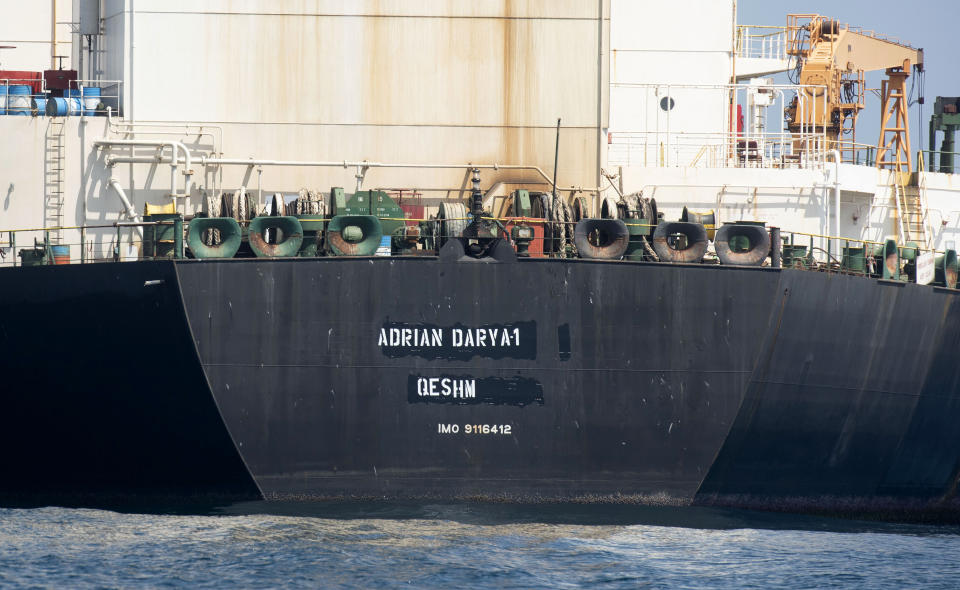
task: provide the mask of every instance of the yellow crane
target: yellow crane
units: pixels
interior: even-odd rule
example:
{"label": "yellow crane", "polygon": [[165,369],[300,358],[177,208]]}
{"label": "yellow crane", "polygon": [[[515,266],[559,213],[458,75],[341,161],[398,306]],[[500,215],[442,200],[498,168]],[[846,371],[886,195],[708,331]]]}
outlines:
{"label": "yellow crane", "polygon": [[824,149],[839,149],[846,161],[853,161],[856,141],[856,120],[864,105],[864,72],[885,70],[886,76],[881,88],[882,115],[880,136],[877,145],[876,166],[908,173],[912,168],[909,134],[907,80],[913,70],[923,72],[923,51],[896,40],[879,36],[872,32],[855,28],[819,14],[789,14],[787,18],[787,55],[796,58],[799,74],[795,82],[802,86],[785,114],[789,129],[795,137],[798,149],[810,149],[818,136],[826,138]]}

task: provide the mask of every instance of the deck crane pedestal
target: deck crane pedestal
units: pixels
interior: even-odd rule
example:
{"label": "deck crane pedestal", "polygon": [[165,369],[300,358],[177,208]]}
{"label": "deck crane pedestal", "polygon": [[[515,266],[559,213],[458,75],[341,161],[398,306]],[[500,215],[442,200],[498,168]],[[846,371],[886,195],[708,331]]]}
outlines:
{"label": "deck crane pedestal", "polygon": [[787,18],[787,55],[796,58],[797,82],[801,87],[785,114],[789,130],[796,136],[795,147],[802,151],[838,149],[845,161],[854,162],[856,151],[856,119],[864,105],[864,73],[870,71],[885,70],[886,76],[881,89],[882,110],[880,139],[877,144],[876,166],[908,173],[912,167],[907,110],[907,92],[906,81],[913,71],[923,72],[923,51],[896,40],[879,36],[871,31],[865,31],[818,14],[789,14]]}

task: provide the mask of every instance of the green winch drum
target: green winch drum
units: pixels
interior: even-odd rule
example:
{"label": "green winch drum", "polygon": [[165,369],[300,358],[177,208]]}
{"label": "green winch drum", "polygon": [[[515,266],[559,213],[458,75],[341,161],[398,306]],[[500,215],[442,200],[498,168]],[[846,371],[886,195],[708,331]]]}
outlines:
{"label": "green winch drum", "polygon": [[[257,257],[291,257],[297,255],[303,242],[303,229],[298,219],[291,216],[263,216],[252,219],[248,229],[248,241],[251,249]],[[273,239],[269,238],[268,230],[273,230],[277,237]]]}
{"label": "green winch drum", "polygon": [[864,274],[867,272],[866,257],[866,250],[862,247],[843,247],[842,266],[843,270],[859,274]]}
{"label": "green winch drum", "polygon": [[[190,221],[188,229],[188,243],[190,250],[195,258],[202,259],[232,258],[241,246],[242,236],[240,227],[236,220],[230,217],[218,217],[208,218],[198,217]],[[203,240],[204,234],[209,230],[216,230],[219,234],[219,243],[215,245],[206,245]]]}
{"label": "green winch drum", "polygon": [[782,266],[785,268],[806,268],[809,264],[807,249],[806,245],[785,244],[782,248]]}
{"label": "green winch drum", "polygon": [[383,231],[379,217],[367,215],[337,215],[330,220],[325,237],[326,247],[330,253],[336,256],[373,256],[380,245]]}

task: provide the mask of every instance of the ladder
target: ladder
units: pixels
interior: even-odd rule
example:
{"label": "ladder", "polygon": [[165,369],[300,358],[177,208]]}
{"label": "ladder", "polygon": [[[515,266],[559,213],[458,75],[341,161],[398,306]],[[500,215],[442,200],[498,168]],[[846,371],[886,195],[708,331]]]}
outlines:
{"label": "ladder", "polygon": [[64,218],[63,214],[64,202],[65,145],[64,147],[65,117],[50,117],[45,140],[44,179],[44,228],[50,230],[48,234],[51,244],[60,244],[63,239],[62,228],[64,224]]}
{"label": "ladder", "polygon": [[898,211],[901,217],[900,222],[901,243],[915,242],[922,248],[929,248],[929,240],[926,225],[926,213],[923,201],[921,188],[916,186],[907,186],[898,180],[894,185],[895,195]]}

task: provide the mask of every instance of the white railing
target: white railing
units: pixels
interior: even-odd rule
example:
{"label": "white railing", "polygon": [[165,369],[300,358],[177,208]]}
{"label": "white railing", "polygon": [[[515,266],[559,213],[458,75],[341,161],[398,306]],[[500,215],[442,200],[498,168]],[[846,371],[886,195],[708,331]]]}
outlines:
{"label": "white railing", "polygon": [[811,134],[769,133],[758,136],[737,136],[732,144],[728,133],[674,133],[667,137],[656,132],[625,132],[610,134],[608,141],[608,163],[615,166],[724,168],[730,167],[775,168],[819,168],[823,166],[826,148],[822,134]]}
{"label": "white railing", "polygon": [[736,40],[736,57],[741,58],[753,58],[787,60],[787,28],[780,26],[766,26],[738,25]]}
{"label": "white railing", "polygon": [[[0,78],[0,115],[20,115],[47,116],[47,103],[58,98],[65,100],[60,111],[52,106],[49,112],[58,116],[106,116],[108,107],[116,114],[120,109],[122,93],[122,80],[73,80],[68,82],[69,89],[49,89],[44,78]],[[22,90],[22,86],[30,86],[28,94],[10,94]]]}
{"label": "white railing", "polygon": [[[666,85],[615,83],[611,85],[612,99],[629,106],[630,112],[621,118],[621,128],[611,128],[608,137],[608,164],[617,165],[661,167],[820,167],[825,159],[827,140],[824,122],[816,126],[806,123],[808,112],[819,116],[826,112],[826,91],[822,86],[740,84],[736,85]],[[791,112],[797,124],[789,127],[784,116]]]}

